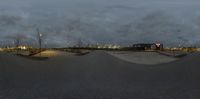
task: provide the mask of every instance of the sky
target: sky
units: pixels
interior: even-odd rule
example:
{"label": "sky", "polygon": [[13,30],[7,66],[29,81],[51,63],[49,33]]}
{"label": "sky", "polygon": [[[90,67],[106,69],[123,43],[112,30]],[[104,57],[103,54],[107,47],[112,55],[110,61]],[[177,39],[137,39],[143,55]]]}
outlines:
{"label": "sky", "polygon": [[21,44],[37,45],[37,28],[43,35],[43,44],[47,47],[64,47],[77,45],[80,41],[84,44],[108,44],[106,43],[115,44],[119,44],[122,46],[127,46],[136,43],[152,43],[157,42],[162,43],[166,46],[200,46],[200,0],[0,0],[0,46],[7,44],[13,45],[16,38],[21,38]]}

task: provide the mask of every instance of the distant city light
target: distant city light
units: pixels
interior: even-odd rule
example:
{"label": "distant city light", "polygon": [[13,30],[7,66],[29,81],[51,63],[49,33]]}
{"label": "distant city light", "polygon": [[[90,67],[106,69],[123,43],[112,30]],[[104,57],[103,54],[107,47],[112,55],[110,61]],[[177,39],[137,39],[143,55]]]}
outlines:
{"label": "distant city light", "polygon": [[22,50],[26,50],[28,48],[25,46],[19,46],[18,48]]}

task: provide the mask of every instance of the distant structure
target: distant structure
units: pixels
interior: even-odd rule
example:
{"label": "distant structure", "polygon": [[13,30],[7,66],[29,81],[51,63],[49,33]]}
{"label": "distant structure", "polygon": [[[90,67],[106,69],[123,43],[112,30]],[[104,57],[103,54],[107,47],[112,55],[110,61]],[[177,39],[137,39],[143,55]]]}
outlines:
{"label": "distant structure", "polygon": [[32,47],[30,46],[21,45],[17,47],[16,48],[20,50],[25,50],[32,49]]}
{"label": "distant structure", "polygon": [[132,47],[133,50],[139,50],[143,51],[148,50],[163,50],[163,44],[157,43],[141,43],[137,44],[133,44]]}
{"label": "distant structure", "polygon": [[156,49],[157,50],[163,50],[164,49],[164,45],[160,43],[155,43]]}
{"label": "distant structure", "polygon": [[153,45],[155,44],[150,44],[140,43],[138,44],[133,44],[132,47],[134,50],[151,50]]}
{"label": "distant structure", "polygon": [[38,28],[37,30],[37,36],[39,45],[39,49],[40,55],[41,57],[42,47],[42,35],[43,37],[42,32],[41,34]]}

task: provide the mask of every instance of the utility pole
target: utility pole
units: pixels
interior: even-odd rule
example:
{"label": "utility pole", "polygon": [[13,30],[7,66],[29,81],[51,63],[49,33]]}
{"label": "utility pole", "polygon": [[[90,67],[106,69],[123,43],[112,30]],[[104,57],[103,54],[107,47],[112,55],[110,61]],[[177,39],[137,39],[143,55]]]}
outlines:
{"label": "utility pole", "polygon": [[38,38],[39,48],[40,55],[41,57],[42,45],[42,35],[43,37],[42,32],[41,34],[38,28],[37,30],[37,34]]}

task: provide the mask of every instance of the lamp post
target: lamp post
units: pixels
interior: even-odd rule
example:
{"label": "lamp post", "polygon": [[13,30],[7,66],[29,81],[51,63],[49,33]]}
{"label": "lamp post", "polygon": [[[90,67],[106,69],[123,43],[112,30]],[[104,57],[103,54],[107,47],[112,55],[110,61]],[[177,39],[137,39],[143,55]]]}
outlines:
{"label": "lamp post", "polygon": [[42,47],[42,35],[43,37],[42,33],[39,32],[39,29],[37,29],[38,37],[39,49],[40,55],[41,57],[41,52],[42,50],[41,51]]}

